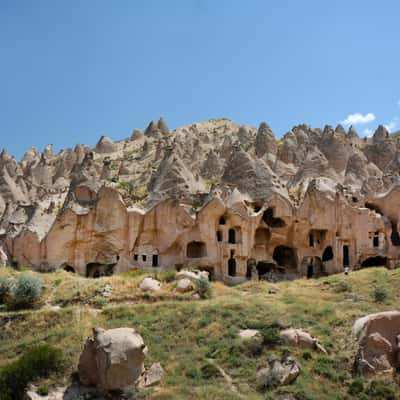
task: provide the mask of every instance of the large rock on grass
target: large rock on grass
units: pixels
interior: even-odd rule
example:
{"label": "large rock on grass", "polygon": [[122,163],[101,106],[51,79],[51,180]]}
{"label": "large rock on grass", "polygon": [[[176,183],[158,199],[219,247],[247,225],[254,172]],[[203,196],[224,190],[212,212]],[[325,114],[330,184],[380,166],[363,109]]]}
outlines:
{"label": "large rock on grass", "polygon": [[389,311],[373,314],[357,319],[353,326],[353,332],[357,337],[359,345],[355,361],[355,366],[358,371],[363,374],[373,374],[379,372],[387,371],[390,373],[395,369],[400,367],[400,311]]}
{"label": "large rock on grass", "polygon": [[100,328],[93,329],[94,336],[86,340],[83,351],[80,357],[78,368],[79,378],[84,385],[95,385],[107,390],[111,390],[120,389],[133,384],[139,379],[144,369],[144,360],[146,351],[146,347],[142,338],[133,328],[118,328],[109,330],[105,330]]}

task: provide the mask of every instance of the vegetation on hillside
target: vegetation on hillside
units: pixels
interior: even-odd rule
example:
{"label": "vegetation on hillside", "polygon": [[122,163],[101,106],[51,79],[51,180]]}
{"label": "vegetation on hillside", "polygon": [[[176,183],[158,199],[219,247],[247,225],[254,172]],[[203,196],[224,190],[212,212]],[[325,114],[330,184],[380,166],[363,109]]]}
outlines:
{"label": "vegetation on hillside", "polygon": [[[149,349],[146,366],[159,361],[165,370],[164,378],[159,388],[150,390],[149,399],[159,400],[172,399],[231,399],[277,399],[290,393],[295,400],[399,399],[399,375],[390,383],[381,378],[368,381],[352,375],[356,343],[351,331],[354,320],[369,313],[399,308],[400,300],[400,269],[394,271],[372,268],[352,273],[348,276],[338,275],[312,280],[303,279],[275,284],[264,282],[250,282],[231,288],[212,282],[212,297],[194,300],[191,293],[176,294],[171,274],[159,273],[158,278],[163,280],[163,290],[156,294],[142,293],[138,287],[146,272],[134,271],[117,276],[94,279],[87,279],[63,271],[45,274],[30,273],[44,280],[44,289],[41,299],[41,309],[0,312],[0,368],[7,368],[32,347],[44,344],[54,346],[63,352],[65,373],[36,379],[49,386],[67,382],[71,372],[75,371],[84,339],[91,334],[91,327],[113,328],[123,326],[134,327],[142,336]],[[264,367],[271,357],[281,358],[289,353],[297,359],[301,368],[301,374],[293,384],[262,392],[257,389],[256,373],[258,368]],[[303,328],[315,336],[328,351],[326,355],[309,350],[290,348],[280,342],[278,332],[283,327]],[[238,336],[240,329],[258,329],[262,334],[261,341],[245,341]],[[23,274],[9,269],[2,269],[0,276],[6,278]],[[104,298],[102,288],[107,285],[112,286],[112,293]]]}

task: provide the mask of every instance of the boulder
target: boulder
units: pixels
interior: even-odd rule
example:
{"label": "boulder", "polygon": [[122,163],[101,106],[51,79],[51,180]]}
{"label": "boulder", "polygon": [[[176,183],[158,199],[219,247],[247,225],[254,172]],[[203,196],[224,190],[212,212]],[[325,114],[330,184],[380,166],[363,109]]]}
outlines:
{"label": "boulder", "polygon": [[146,351],[146,347],[142,338],[133,328],[118,328],[109,330],[105,330],[100,328],[93,329],[93,338],[88,338],[85,343],[83,351],[80,357],[78,368],[79,378],[82,384],[87,385],[95,385],[107,390],[113,390],[122,388],[135,383],[140,377],[144,369],[144,359]]}
{"label": "boulder", "polygon": [[141,283],[140,282],[139,288],[143,291],[147,292],[148,291],[152,292],[156,292],[161,290],[161,282],[155,279],[150,277],[145,277]]}
{"label": "boulder", "polygon": [[153,363],[149,369],[144,372],[140,379],[139,383],[139,387],[148,387],[160,382],[164,374],[164,371],[160,363]]}
{"label": "boulder", "polygon": [[209,273],[206,271],[194,271],[182,270],[176,274],[176,278],[177,280],[184,279],[189,279],[192,281],[196,281],[200,279],[205,279],[209,280]]}
{"label": "boulder", "polygon": [[296,360],[292,356],[287,356],[283,361],[274,360],[270,361],[268,366],[259,370],[256,375],[257,383],[258,387],[265,389],[272,388],[277,386],[286,385],[290,384],[296,380],[300,373],[300,368]]}
{"label": "boulder", "polygon": [[184,293],[193,290],[193,285],[191,280],[187,278],[184,278],[177,281],[176,291],[180,293]]}
{"label": "boulder", "polygon": [[353,328],[353,332],[356,336],[358,340],[358,349],[355,360],[355,368],[361,373],[366,375],[384,371],[392,372],[396,368],[400,367],[399,351],[400,351],[400,311],[388,311],[369,315],[355,321]]}
{"label": "boulder", "polygon": [[258,335],[259,335],[259,331],[255,329],[244,329],[239,331],[239,337],[243,338],[244,339],[249,339],[254,337]]}
{"label": "boulder", "polygon": [[316,349],[324,353],[328,352],[319,344],[317,339],[313,337],[307,332],[300,329],[289,328],[284,330],[280,332],[281,337],[286,344],[302,348]]}

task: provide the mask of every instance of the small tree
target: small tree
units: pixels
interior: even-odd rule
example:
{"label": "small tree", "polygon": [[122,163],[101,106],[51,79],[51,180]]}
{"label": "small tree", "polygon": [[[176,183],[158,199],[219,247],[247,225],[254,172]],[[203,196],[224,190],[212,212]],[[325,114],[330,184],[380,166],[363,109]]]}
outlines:
{"label": "small tree", "polygon": [[204,277],[199,277],[201,278],[194,280],[196,292],[199,294],[200,298],[205,299],[210,298],[212,295],[212,290],[211,285],[208,279]]}
{"label": "small tree", "polygon": [[21,274],[16,280],[12,287],[11,294],[9,297],[8,304],[10,308],[18,309],[25,308],[32,308],[36,302],[40,299],[44,285],[43,280],[32,275],[28,274]]}
{"label": "small tree", "polygon": [[3,304],[7,302],[8,297],[9,297],[12,290],[13,282],[13,280],[9,278],[3,277],[1,277],[0,280],[0,304]]}

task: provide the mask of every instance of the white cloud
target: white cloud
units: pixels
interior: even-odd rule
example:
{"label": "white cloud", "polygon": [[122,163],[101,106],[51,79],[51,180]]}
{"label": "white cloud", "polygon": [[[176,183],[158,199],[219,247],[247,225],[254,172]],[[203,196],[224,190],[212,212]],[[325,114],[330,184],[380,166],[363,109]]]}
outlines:
{"label": "white cloud", "polygon": [[389,132],[393,132],[398,126],[399,119],[397,118],[393,118],[389,123],[384,125]]}
{"label": "white cloud", "polygon": [[373,134],[374,133],[372,129],[366,128],[363,132],[366,137],[371,137]]}
{"label": "white cloud", "polygon": [[356,113],[354,114],[350,114],[345,120],[341,121],[341,124],[346,125],[351,125],[366,124],[375,120],[376,118],[374,114],[372,113],[368,113],[364,115],[360,113]]}

